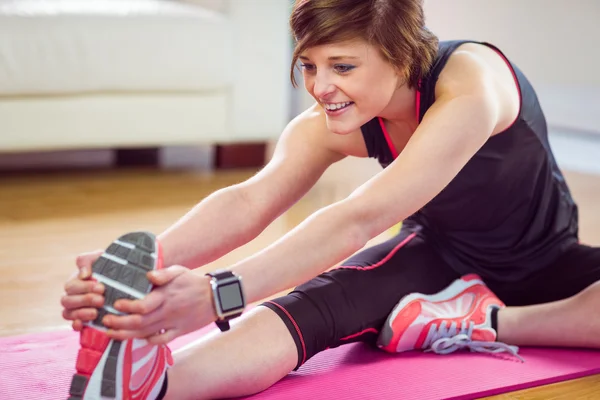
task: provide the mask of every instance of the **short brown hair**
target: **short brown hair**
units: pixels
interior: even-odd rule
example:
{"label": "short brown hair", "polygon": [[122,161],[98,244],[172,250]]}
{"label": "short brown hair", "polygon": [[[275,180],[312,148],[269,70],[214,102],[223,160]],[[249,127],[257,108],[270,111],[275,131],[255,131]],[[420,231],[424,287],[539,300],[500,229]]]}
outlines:
{"label": "short brown hair", "polygon": [[417,87],[418,82],[429,72],[437,51],[438,38],[425,27],[425,20],[422,4],[423,0],[296,0],[290,18],[290,27],[296,43],[291,66],[291,78],[293,86],[298,86],[293,73],[300,54],[307,49],[316,46],[360,38],[379,48],[384,58],[394,66],[404,72],[405,78],[410,87]]}

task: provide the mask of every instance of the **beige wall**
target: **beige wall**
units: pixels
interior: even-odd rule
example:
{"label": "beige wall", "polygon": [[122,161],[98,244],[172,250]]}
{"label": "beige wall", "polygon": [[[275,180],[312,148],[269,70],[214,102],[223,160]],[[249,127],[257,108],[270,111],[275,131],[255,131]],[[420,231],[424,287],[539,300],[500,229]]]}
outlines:
{"label": "beige wall", "polygon": [[443,40],[452,39],[474,39],[493,43],[502,49],[523,71],[536,87],[550,125],[556,127],[600,133],[600,52],[597,51],[600,39],[600,0],[425,0],[427,26]]}
{"label": "beige wall", "polygon": [[425,0],[425,9],[428,27],[442,39],[470,38],[492,42],[504,50],[508,56],[515,60],[535,84],[589,84],[600,85],[600,54],[597,50],[600,38],[600,1],[595,0]]}
{"label": "beige wall", "polygon": [[[524,72],[536,87],[550,126],[600,134],[600,53],[597,49],[600,45],[600,0],[425,0],[426,25],[443,40],[460,39],[472,39],[491,42],[501,48]],[[304,92],[301,96],[301,108],[305,108],[314,101]]]}
{"label": "beige wall", "polygon": [[201,6],[207,8],[217,11],[222,12],[228,12],[228,5],[229,1],[225,0],[176,0],[184,3],[188,3]]}

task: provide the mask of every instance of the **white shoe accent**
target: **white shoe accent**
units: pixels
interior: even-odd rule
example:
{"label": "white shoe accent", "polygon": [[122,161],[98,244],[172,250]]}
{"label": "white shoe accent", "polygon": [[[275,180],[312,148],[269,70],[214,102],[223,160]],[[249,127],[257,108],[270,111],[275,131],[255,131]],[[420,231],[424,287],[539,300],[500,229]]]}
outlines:
{"label": "white shoe accent", "polygon": [[448,354],[461,349],[469,349],[474,352],[485,352],[489,353],[508,352],[523,362],[523,358],[518,355],[518,347],[499,342],[472,341],[473,329],[494,331],[489,324],[492,307],[488,307],[486,311],[487,317],[484,323],[476,326],[473,321],[449,322],[443,319],[454,319],[463,317],[473,306],[477,298],[474,294],[466,293],[462,296],[456,297],[469,288],[478,285],[486,286],[481,279],[472,279],[468,281],[458,279],[441,291],[432,295],[426,295],[419,293],[413,293],[406,296],[398,303],[387,320],[385,329],[391,329],[391,325],[406,306],[414,301],[420,301],[421,312],[401,336],[396,347],[396,352],[401,352],[407,349],[415,349],[419,337],[427,325],[436,319],[442,319],[440,325],[432,324],[429,328],[426,338],[421,348],[428,352],[433,352],[439,354]]}
{"label": "white shoe accent", "polygon": [[406,307],[406,305],[415,300],[424,300],[430,302],[442,302],[454,297],[461,292],[473,286],[480,285],[478,284],[484,285],[483,281],[476,279],[465,281],[461,279],[457,279],[453,283],[443,290],[433,295],[426,295],[418,293],[413,293],[403,297],[393,310],[391,316],[388,320],[390,321],[394,321],[400,311]]}
{"label": "white shoe accent", "polygon": [[119,257],[115,255],[110,254],[106,252],[105,252],[100,256],[102,257],[110,260],[122,265],[127,265],[128,263],[128,261]]}
{"label": "white shoe accent", "polygon": [[415,320],[406,330],[400,338],[396,347],[396,352],[401,352],[400,349],[415,348],[419,337],[423,329],[428,323],[432,321],[432,318],[428,318],[421,315],[419,315]]}
{"label": "white shoe accent", "polygon": [[[104,370],[109,353],[113,343],[111,338],[100,360],[96,366],[87,384],[82,400],[105,400],[106,398],[101,395],[102,382]],[[116,379],[117,387],[116,396],[110,400],[122,400],[122,386],[120,386],[120,380],[122,376],[122,362],[124,351],[126,347],[126,342],[122,342],[119,350]]]}
{"label": "white shoe accent", "polygon": [[[155,347],[148,351],[148,353],[142,358],[138,360],[131,360],[133,361],[132,366],[132,376],[136,374],[139,369],[140,369],[147,363],[155,358],[156,358],[158,350],[157,346],[155,346]],[[132,389],[138,389],[133,387],[132,387]]]}
{"label": "white shoe accent", "polygon": [[143,299],[147,294],[138,291],[134,289],[115,280],[108,278],[104,275],[93,273],[92,278],[106,285],[110,286],[135,298],[139,299]]}
{"label": "white shoe accent", "polygon": [[[117,239],[112,242],[120,246],[131,249],[136,249],[136,246],[133,244],[121,241]],[[156,253],[149,253],[149,255],[155,259],[156,259],[157,256]],[[144,251],[148,251],[146,250],[144,249]]]}
{"label": "white shoe accent", "polygon": [[158,379],[157,383],[149,394],[147,399],[156,399],[160,393],[161,390],[165,379],[165,374],[163,374],[159,380]]}
{"label": "white shoe accent", "polygon": [[123,247],[131,249],[135,249],[136,247],[134,244],[121,241],[117,239],[113,241],[113,243]]}
{"label": "white shoe accent", "polygon": [[146,339],[142,339],[137,338],[133,339],[132,348],[134,350],[150,345],[148,341]]}
{"label": "white shoe accent", "polygon": [[[526,362],[518,353],[519,347],[513,346],[500,342],[472,341],[471,336],[473,325],[472,323],[467,327],[461,326],[460,333],[440,338],[435,341],[435,332],[431,336],[434,341],[429,349],[425,350],[427,352],[433,352],[437,354],[448,354],[461,349],[469,349],[473,352],[492,353],[508,352],[523,362]],[[456,330],[456,326],[451,326],[450,330]],[[428,334],[428,341],[430,339]]]}

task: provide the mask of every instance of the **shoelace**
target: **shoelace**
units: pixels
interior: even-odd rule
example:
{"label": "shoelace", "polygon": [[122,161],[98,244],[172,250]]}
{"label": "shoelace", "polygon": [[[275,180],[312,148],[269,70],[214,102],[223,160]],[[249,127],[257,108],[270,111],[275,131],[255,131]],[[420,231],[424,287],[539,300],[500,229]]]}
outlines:
{"label": "shoelace", "polygon": [[430,347],[426,352],[433,352],[439,354],[448,354],[460,349],[467,348],[474,352],[493,353],[508,352],[523,362],[526,362],[518,353],[518,347],[499,342],[472,341],[471,337],[474,327],[474,323],[463,321],[459,327],[455,322],[448,324],[444,320],[439,327],[432,325],[429,332],[423,347]]}

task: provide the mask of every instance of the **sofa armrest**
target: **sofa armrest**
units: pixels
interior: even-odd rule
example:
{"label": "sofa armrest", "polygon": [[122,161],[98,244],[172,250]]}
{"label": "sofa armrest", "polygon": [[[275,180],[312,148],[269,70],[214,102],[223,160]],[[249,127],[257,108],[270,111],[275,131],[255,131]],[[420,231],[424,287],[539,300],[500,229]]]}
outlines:
{"label": "sofa armrest", "polygon": [[232,23],[233,35],[233,85],[231,130],[232,139],[239,140],[244,139],[251,140],[278,137],[290,118],[291,98],[292,88],[289,78],[289,65],[291,58],[292,41],[288,26],[292,2],[284,0],[228,0],[228,13]]}
{"label": "sofa armrest", "polygon": [[191,4],[222,13],[226,13],[228,9],[229,2],[224,0],[176,0],[184,3]]}

